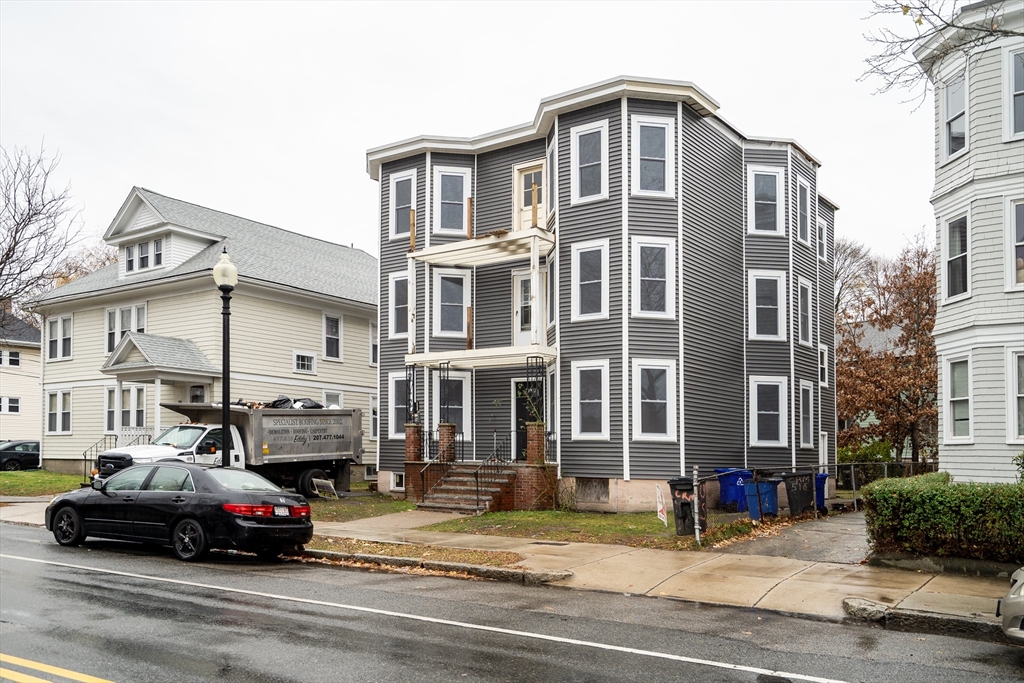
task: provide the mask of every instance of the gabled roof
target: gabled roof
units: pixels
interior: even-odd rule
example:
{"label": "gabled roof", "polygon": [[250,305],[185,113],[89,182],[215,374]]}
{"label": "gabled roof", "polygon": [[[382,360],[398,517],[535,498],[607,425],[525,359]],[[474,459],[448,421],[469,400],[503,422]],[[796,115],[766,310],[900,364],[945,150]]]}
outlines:
{"label": "gabled roof", "polygon": [[41,331],[15,314],[0,310],[0,342],[7,344],[13,344],[31,346],[40,346],[41,338]]}
{"label": "gabled roof", "polygon": [[[880,353],[888,351],[899,351],[896,347],[896,343],[903,331],[901,326],[897,325],[883,330],[868,322],[862,321],[859,325],[859,331],[863,334],[858,341],[858,346],[872,353]],[[833,341],[837,347],[840,343],[840,335],[836,333]]]}
{"label": "gabled roof", "polygon": [[[127,197],[124,207],[134,202],[143,202],[154,214],[154,225],[172,226],[209,237],[211,245],[178,266],[118,279],[118,267],[116,263],[50,291],[39,298],[38,304],[146,283],[211,272],[225,247],[239,272],[239,280],[282,286],[298,291],[327,296],[367,305],[377,305],[377,260],[361,250],[313,238],[162,195],[136,186]],[[108,240],[114,235],[113,226],[107,233]]]}
{"label": "gabled roof", "polygon": [[[219,376],[220,372],[206,357],[193,340],[132,332],[128,332],[122,339],[101,369],[105,374],[115,374],[122,371],[149,368],[160,370],[170,370],[200,375]],[[136,349],[143,359],[133,358]]]}

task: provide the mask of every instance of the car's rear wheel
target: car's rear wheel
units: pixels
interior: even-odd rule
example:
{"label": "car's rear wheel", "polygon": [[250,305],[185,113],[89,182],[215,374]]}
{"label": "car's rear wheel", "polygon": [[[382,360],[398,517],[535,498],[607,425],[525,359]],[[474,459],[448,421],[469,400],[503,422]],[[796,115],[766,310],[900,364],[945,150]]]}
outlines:
{"label": "car's rear wheel", "polygon": [[323,470],[314,468],[303,471],[298,478],[297,487],[298,492],[308,498],[318,498],[318,494],[313,485],[312,479],[326,479],[327,475]]}
{"label": "car's rear wheel", "polygon": [[11,459],[4,462],[2,468],[5,471],[16,471],[21,470],[21,466],[19,461]]}
{"label": "car's rear wheel", "polygon": [[180,521],[175,527],[172,536],[172,545],[175,556],[180,560],[188,562],[201,559],[209,549],[205,532],[199,522],[191,518]]}
{"label": "car's rear wheel", "polygon": [[54,517],[53,524],[53,534],[56,541],[63,546],[75,546],[80,545],[85,538],[79,513],[73,507],[65,506],[57,511]]}

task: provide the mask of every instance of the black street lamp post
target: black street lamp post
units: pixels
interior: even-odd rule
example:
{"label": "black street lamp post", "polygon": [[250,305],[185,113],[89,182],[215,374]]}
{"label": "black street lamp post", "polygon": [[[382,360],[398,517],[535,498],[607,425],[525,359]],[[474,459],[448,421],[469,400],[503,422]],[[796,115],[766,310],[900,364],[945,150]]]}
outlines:
{"label": "black street lamp post", "polygon": [[218,288],[221,292],[223,325],[222,340],[222,458],[221,467],[229,467],[232,442],[230,427],[230,344],[229,325],[231,293],[237,283],[238,277],[238,270],[231,262],[225,248],[218,263],[213,267],[213,277]]}

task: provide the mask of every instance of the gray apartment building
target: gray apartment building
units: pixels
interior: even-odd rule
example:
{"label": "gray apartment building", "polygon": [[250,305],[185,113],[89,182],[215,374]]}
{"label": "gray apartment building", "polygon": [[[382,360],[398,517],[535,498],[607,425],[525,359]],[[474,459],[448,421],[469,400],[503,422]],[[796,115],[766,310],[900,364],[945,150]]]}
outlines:
{"label": "gray apartment building", "polygon": [[368,171],[380,189],[380,400],[379,485],[382,490],[404,490],[405,422],[421,422],[427,443],[439,422],[455,423],[465,460],[484,461],[496,452],[524,453],[526,420],[543,418],[548,433],[548,454],[564,486],[575,487],[580,508],[622,511],[651,508],[657,481],[715,467],[812,467],[835,461],[833,258],[835,205],[818,192],[819,161],[794,140],[747,137],[716,114],[719,104],[693,83],[623,76],[543,99],[532,122],[473,137],[423,136],[373,148],[367,152]]}

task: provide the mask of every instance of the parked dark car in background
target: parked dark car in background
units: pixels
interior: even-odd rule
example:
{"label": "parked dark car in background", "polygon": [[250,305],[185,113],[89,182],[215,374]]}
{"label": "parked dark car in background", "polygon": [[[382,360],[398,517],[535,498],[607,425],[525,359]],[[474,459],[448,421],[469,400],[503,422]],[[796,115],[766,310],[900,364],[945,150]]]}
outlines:
{"label": "parked dark car in background", "polygon": [[302,495],[286,492],[261,476],[243,469],[211,467],[176,461],[132,466],[102,481],[96,479],[92,486],[56,496],[45,511],[45,524],[61,546],[77,546],[87,537],[95,537],[170,545],[178,559],[193,562],[203,557],[211,548],[250,551],[265,559],[271,559],[286,551],[299,548],[311,539],[313,532],[309,505]]}
{"label": "parked dark car in background", "polygon": [[41,468],[40,453],[40,441],[10,441],[0,442],[0,470],[7,471],[13,471],[31,469],[37,469]]}

